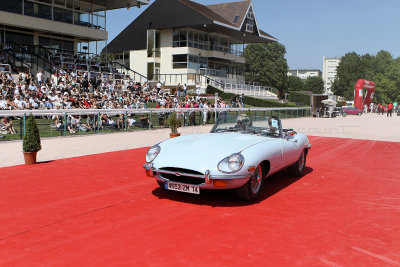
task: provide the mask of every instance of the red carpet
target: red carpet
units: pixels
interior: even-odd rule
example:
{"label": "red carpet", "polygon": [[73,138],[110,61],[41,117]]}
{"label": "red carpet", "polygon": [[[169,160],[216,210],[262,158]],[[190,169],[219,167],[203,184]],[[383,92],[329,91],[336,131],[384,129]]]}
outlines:
{"label": "red carpet", "polygon": [[207,191],[198,196],[175,192],[165,192],[158,188],[154,180],[145,176],[142,166],[146,149],[131,150],[48,162],[34,166],[18,166],[0,169],[0,265],[7,266],[136,266],[151,265],[178,266],[182,265],[209,266],[280,265],[327,266],[363,266],[400,265],[400,143],[331,138],[312,137],[313,149],[309,152],[307,174],[298,180],[286,176],[284,171],[268,179],[262,201],[254,204],[248,204],[237,200],[234,191]]}

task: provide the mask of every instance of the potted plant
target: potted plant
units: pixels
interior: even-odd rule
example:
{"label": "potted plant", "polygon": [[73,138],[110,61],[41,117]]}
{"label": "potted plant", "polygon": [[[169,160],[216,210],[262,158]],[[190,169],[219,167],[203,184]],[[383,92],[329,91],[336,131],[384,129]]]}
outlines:
{"label": "potted plant", "polygon": [[26,124],[26,132],[23,138],[23,148],[25,163],[27,165],[31,165],[36,163],[36,160],[37,152],[41,150],[41,143],[39,131],[34,116],[31,114],[28,118]]}
{"label": "potted plant", "polygon": [[170,129],[171,129],[170,138],[172,138],[180,136],[180,133],[177,132],[177,127],[178,129],[181,125],[181,124],[180,120],[177,117],[177,115],[175,111],[169,116],[169,117],[167,121],[168,124]]}

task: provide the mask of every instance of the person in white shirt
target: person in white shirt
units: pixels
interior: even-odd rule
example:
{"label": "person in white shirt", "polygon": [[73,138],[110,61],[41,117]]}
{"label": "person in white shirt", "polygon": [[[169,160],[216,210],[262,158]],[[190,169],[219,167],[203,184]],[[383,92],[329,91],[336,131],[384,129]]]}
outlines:
{"label": "person in white shirt", "polygon": [[187,91],[187,86],[188,85],[184,84],[183,89],[183,97],[186,97]]}
{"label": "person in white shirt", "polygon": [[[207,123],[208,111],[206,110],[204,110],[203,115],[203,125]],[[204,104],[203,103],[203,108],[205,109],[209,108],[208,103],[206,100]]]}
{"label": "person in white shirt", "polygon": [[43,81],[41,80],[43,79],[42,74],[43,76],[42,71],[40,71],[36,74],[37,80],[39,85],[41,85]]}
{"label": "person in white shirt", "polygon": [[197,96],[199,96],[201,91],[200,90],[201,86],[198,84],[196,84],[196,92]]}
{"label": "person in white shirt", "polygon": [[157,93],[159,93],[161,89],[162,85],[160,81],[159,80],[156,86],[157,90]]}
{"label": "person in white shirt", "polygon": [[24,107],[24,101],[22,100],[21,99],[20,95],[16,95],[14,100],[14,104],[15,104],[17,108],[22,110]]}
{"label": "person in white shirt", "polygon": [[36,109],[40,106],[38,104],[33,97],[30,97],[29,99],[29,103],[32,107],[32,108]]}
{"label": "person in white shirt", "polygon": [[4,99],[3,95],[0,94],[0,110],[4,110],[8,109],[7,101]]}
{"label": "person in white shirt", "polygon": [[37,89],[37,88],[33,81],[31,81],[29,87],[28,86],[29,90],[36,91]]}

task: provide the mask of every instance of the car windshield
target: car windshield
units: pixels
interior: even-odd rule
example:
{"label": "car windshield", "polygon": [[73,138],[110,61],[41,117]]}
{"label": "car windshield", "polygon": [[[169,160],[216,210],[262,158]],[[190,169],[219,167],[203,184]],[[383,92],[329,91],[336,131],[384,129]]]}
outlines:
{"label": "car windshield", "polygon": [[265,136],[276,137],[278,138],[282,136],[282,128],[280,119],[275,117],[263,117],[249,116],[245,114],[241,114],[237,115],[221,115],[215,124],[210,133],[235,132],[246,134],[251,134]]}

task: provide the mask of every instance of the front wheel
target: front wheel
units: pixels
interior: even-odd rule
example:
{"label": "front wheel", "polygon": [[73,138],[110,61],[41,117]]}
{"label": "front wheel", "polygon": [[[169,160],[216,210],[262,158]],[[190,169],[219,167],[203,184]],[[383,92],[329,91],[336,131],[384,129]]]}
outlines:
{"label": "front wheel", "polygon": [[298,160],[294,164],[289,167],[288,166],[288,171],[291,176],[299,177],[302,176],[303,173],[305,168],[306,162],[307,153],[303,150]]}
{"label": "front wheel", "polygon": [[240,199],[251,202],[256,200],[260,197],[263,180],[265,173],[260,163],[249,180],[245,185],[237,189],[237,194]]}
{"label": "front wheel", "polygon": [[346,117],[347,115],[346,111],[345,113],[344,111],[342,114],[343,117]]}

